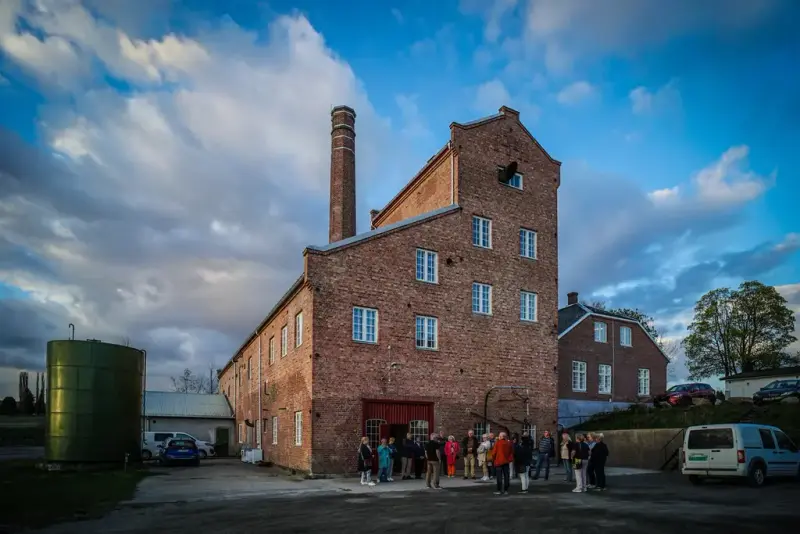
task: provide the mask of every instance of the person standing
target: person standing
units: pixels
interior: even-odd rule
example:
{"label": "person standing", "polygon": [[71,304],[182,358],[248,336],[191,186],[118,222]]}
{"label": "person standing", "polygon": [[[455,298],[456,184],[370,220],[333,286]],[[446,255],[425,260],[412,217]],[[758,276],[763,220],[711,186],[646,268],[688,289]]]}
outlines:
{"label": "person standing", "polygon": [[488,434],[483,434],[481,443],[478,448],[478,461],[481,468],[483,476],[481,480],[485,482],[490,480],[489,477],[488,463],[487,454],[491,447]]}
{"label": "person standing", "polygon": [[589,447],[590,451],[589,459],[587,463],[587,489],[594,489],[596,486],[596,481],[595,477],[594,466],[591,452],[595,445],[595,436],[591,433],[586,434],[586,442]]}
{"label": "person standing", "polygon": [[522,436],[518,441],[514,453],[514,462],[521,481],[521,493],[527,493],[529,484],[529,471],[532,459],[533,451],[533,444],[527,432],[523,432]]}
{"label": "person standing", "polygon": [[496,472],[494,461],[494,451],[495,437],[494,433],[489,432],[489,445],[486,456],[489,474],[489,479],[495,478]]}
{"label": "person standing", "polygon": [[378,474],[378,482],[388,482],[389,477],[390,455],[390,450],[386,438],[381,439],[381,440],[377,450],[378,454],[379,467]]}
{"label": "person standing", "polygon": [[501,432],[494,444],[493,449],[494,453],[493,460],[496,472],[497,482],[497,488],[496,495],[507,495],[510,483],[510,464],[514,459],[513,449],[510,441],[508,441],[505,432]]}
{"label": "person standing", "polygon": [[595,446],[591,449],[590,462],[592,463],[596,480],[596,488],[601,491],[606,490],[606,483],[605,466],[609,453],[608,447],[604,442],[604,435],[601,433],[595,436]]}
{"label": "person standing", "polygon": [[476,478],[476,462],[480,445],[479,441],[475,436],[473,430],[468,430],[467,437],[463,440],[462,447],[464,458],[464,480],[470,478],[474,481]]}
{"label": "person standing", "polygon": [[459,457],[460,447],[454,436],[450,435],[445,445],[445,455],[447,462],[447,474],[448,478],[454,478],[456,471],[456,463]]}
{"label": "person standing", "polygon": [[573,448],[573,443],[567,431],[566,430],[562,432],[561,451],[560,457],[564,467],[565,475],[565,481],[569,483],[573,482],[574,475],[572,463],[572,457],[571,453]]}
{"label": "person standing", "polygon": [[576,442],[572,453],[573,459],[573,464],[576,482],[576,487],[571,491],[576,492],[587,492],[586,477],[587,466],[590,450],[582,434],[576,434]]}
{"label": "person standing", "polygon": [[388,481],[393,483],[393,474],[396,461],[398,454],[398,448],[394,437],[390,437],[388,443],[390,454],[390,460],[388,474]]}
{"label": "person standing", "polygon": [[414,442],[413,449],[414,459],[414,463],[415,479],[420,480],[422,477],[422,472],[425,467],[425,450],[423,445],[421,441],[421,437],[417,436]]}
{"label": "person standing", "polygon": [[362,437],[359,448],[358,469],[361,474],[361,485],[375,486],[375,483],[371,481],[372,457],[373,457],[372,450],[369,444],[369,439],[366,437]]}
{"label": "person standing", "polygon": [[536,462],[536,469],[533,480],[537,480],[540,475],[542,464],[545,464],[545,480],[549,480],[550,461],[550,457],[554,455],[555,449],[555,443],[548,430],[545,430],[543,436],[540,440],[538,446],[538,450]]}
{"label": "person standing", "polygon": [[442,458],[442,448],[439,442],[437,434],[434,433],[430,435],[430,439],[425,445],[425,457],[427,465],[426,474],[426,487],[431,488],[432,482],[435,489],[441,489],[439,484],[440,478],[440,466]]}
{"label": "person standing", "polygon": [[411,475],[414,465],[415,456],[414,451],[415,448],[411,433],[407,433],[402,442],[402,459],[401,463],[402,473],[402,480],[412,479],[412,475]]}

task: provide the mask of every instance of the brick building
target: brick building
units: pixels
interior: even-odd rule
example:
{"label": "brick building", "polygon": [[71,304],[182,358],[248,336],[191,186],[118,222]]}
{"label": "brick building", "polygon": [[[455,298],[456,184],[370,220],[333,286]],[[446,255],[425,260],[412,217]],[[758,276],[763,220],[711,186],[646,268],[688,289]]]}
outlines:
{"label": "brick building", "polygon": [[219,385],[234,406],[240,442],[261,447],[265,458],[283,466],[316,473],[354,471],[359,437],[402,436],[408,431],[424,436],[439,430],[461,436],[470,428],[483,429],[484,403],[488,397],[487,419],[492,430],[521,430],[524,424],[553,429],[557,418],[557,273],[557,192],[560,182],[560,163],[549,156],[520,122],[518,112],[503,106],[496,115],[465,124],[451,123],[449,141],[383,209],[371,211],[371,231],[355,235],[355,111],[342,105],[332,110],[330,244],[306,247],[304,271],[222,370]]}
{"label": "brick building", "polygon": [[618,314],[580,303],[576,292],[568,293],[568,305],[558,311],[559,335],[559,423],[565,426],[573,426],[592,414],[608,411],[612,408],[627,408],[632,403],[649,401],[651,396],[666,390],[668,357],[638,321]]}

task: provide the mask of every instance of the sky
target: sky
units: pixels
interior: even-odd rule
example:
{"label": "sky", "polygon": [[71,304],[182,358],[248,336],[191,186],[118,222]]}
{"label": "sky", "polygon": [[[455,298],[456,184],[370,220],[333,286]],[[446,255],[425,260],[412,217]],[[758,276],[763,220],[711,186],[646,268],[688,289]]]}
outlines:
{"label": "sky", "polygon": [[[222,366],[301,272],[304,246],[327,243],[331,106],[346,104],[357,110],[357,230],[369,230],[369,209],[382,207],[449,138],[449,124],[493,114],[504,104],[520,111],[523,122],[552,156],[563,162],[559,194],[560,298],[564,305],[568,290],[612,306],[637,307],[655,317],[662,336],[679,341],[685,334],[696,299],[710,289],[754,278],[775,286],[800,315],[800,163],[792,149],[800,145],[800,37],[796,29],[800,6],[791,0],[606,0],[317,1],[1,0],[0,5],[0,395],[16,394],[18,369],[43,369],[46,340],[68,338],[68,324],[75,324],[77,338],[129,343],[148,350],[148,388],[163,389],[186,367],[202,372]],[[673,382],[688,375],[680,352],[669,376]]]}

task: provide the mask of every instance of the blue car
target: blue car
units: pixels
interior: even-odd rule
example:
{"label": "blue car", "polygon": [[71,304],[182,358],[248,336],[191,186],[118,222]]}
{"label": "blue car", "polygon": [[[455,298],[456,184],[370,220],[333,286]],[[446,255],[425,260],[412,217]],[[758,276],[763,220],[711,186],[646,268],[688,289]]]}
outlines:
{"label": "blue car", "polygon": [[794,379],[787,379],[783,380],[776,380],[765,386],[752,395],[754,404],[761,404],[767,402],[781,401],[789,397],[800,397],[800,380]]}
{"label": "blue car", "polygon": [[182,439],[172,438],[165,441],[164,444],[159,446],[159,460],[162,465],[176,465],[181,464],[185,465],[200,466],[200,454],[195,442],[189,439]]}

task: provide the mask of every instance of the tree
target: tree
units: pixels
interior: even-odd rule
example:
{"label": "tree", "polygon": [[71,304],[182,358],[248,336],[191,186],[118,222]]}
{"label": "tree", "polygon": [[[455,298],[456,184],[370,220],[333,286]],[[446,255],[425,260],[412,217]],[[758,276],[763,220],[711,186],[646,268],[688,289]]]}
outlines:
{"label": "tree", "polygon": [[724,288],[715,289],[702,296],[695,305],[693,322],[688,327],[690,334],[683,341],[690,378],[697,379],[720,375],[729,376],[742,372],[774,368],[797,363],[799,358],[784,352],[785,348],[796,340],[792,333],[794,329],[794,319],[792,311],[786,306],[786,301],[775,288],[756,281],[745,281],[735,290]]}
{"label": "tree", "polygon": [[19,413],[26,415],[33,415],[35,406],[34,405],[35,402],[33,394],[29,388],[26,388],[20,400],[19,407]]}
{"label": "tree", "polygon": [[177,377],[171,377],[173,387],[173,391],[187,393],[196,393],[211,394],[216,393],[218,385],[218,377],[213,365],[209,365],[209,376],[194,373],[191,369],[186,368],[181,376]]}
{"label": "tree", "polygon": [[15,399],[10,396],[6,396],[0,404],[0,415],[15,415],[17,412],[17,403]]}

